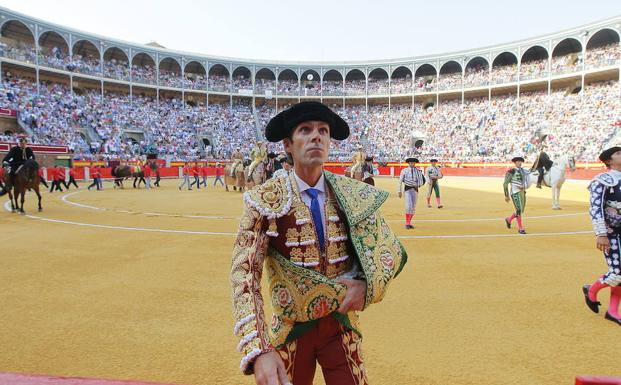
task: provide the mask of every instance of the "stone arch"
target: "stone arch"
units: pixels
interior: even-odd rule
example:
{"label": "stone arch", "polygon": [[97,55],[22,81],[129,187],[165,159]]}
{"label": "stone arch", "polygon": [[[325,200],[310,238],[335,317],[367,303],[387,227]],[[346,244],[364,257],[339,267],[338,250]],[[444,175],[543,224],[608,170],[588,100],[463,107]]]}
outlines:
{"label": "stone arch", "polygon": [[278,74],[278,93],[284,95],[299,95],[299,91],[298,76],[292,69],[285,69]]}
{"label": "stone arch", "polygon": [[40,57],[39,64],[42,65],[60,69],[66,69],[65,67],[69,61],[69,45],[65,37],[54,31],[49,30],[40,34],[38,40]]}
{"label": "stone arch", "polygon": [[604,66],[612,66],[617,64],[621,55],[620,38],[618,31],[608,28],[603,28],[593,34],[586,43],[586,52],[585,64],[588,69]]}
{"label": "stone arch", "polygon": [[136,82],[148,84],[157,84],[156,64],[154,58],[151,54],[144,52],[138,52],[133,55],[132,60],[131,70],[132,82]]}
{"label": "stone arch", "polygon": [[36,61],[35,42],[33,31],[25,24],[18,20],[13,19],[4,22],[0,28],[0,35],[3,39],[8,49],[5,49],[4,55],[13,59],[33,63]]}
{"label": "stone arch", "polygon": [[347,95],[362,95],[366,94],[366,77],[364,73],[359,69],[351,69],[346,73],[345,80],[345,91]]}
{"label": "stone arch", "polygon": [[276,89],[276,75],[271,69],[267,68],[260,68],[255,74],[255,92],[262,94],[267,90],[274,92]]}
{"label": "stone arch", "polygon": [[436,81],[438,73],[436,67],[430,64],[423,64],[416,69],[415,74],[415,89],[425,92],[434,90],[436,87]]}
{"label": "stone arch", "polygon": [[520,63],[520,76],[521,80],[527,80],[546,76],[548,69],[548,62],[549,54],[547,49],[539,45],[534,45],[526,50],[523,54]]}
{"label": "stone arch", "polygon": [[412,71],[408,67],[404,66],[399,66],[392,71],[391,78],[391,94],[406,94],[412,92]]}
{"label": "stone arch", "polygon": [[300,77],[302,89],[301,92],[302,96],[316,96],[321,94],[321,78],[319,74],[316,70],[308,69],[303,71],[301,77]]}
{"label": "stone arch", "polygon": [[454,60],[450,60],[442,65],[440,69],[439,82],[439,86],[440,90],[453,89],[458,89],[462,87],[462,66],[458,62]]}
{"label": "stone arch", "polygon": [[339,96],[343,95],[343,76],[338,70],[334,69],[330,69],[323,74],[322,87],[322,94],[325,96]]}
{"label": "stone arch", "polygon": [[159,72],[159,82],[161,86],[177,88],[181,88],[182,86],[181,65],[177,59],[172,57],[165,57],[160,60],[158,68]]}
{"label": "stone arch", "polygon": [[109,47],[104,52],[103,58],[104,62],[103,68],[105,77],[123,80],[129,80],[129,72],[130,68],[128,55],[121,49],[117,47]]}
{"label": "stone arch", "polygon": [[75,70],[75,72],[94,75],[100,74],[101,70],[100,61],[100,50],[94,43],[87,39],[82,39],[75,42],[72,49],[72,61],[68,68],[70,70]]}
{"label": "stone arch", "polygon": [[245,66],[239,66],[234,69],[232,74],[233,80],[233,87],[235,92],[241,89],[252,89],[252,74],[249,68]]}
{"label": "stone arch", "polygon": [[213,91],[222,92],[230,92],[230,73],[228,69],[225,65],[217,63],[213,65],[209,68],[208,79],[209,89]]}
{"label": "stone arch", "polygon": [[524,63],[533,61],[544,60],[548,59],[549,54],[547,49],[539,45],[536,45],[529,48],[522,54],[521,63]]}
{"label": "stone arch", "polygon": [[195,60],[191,60],[185,64],[184,71],[184,80],[185,88],[205,90],[207,87],[207,79],[205,66],[201,63]]}
{"label": "stone arch", "polygon": [[492,83],[498,84],[512,82],[517,81],[518,70],[517,66],[518,62],[518,58],[515,54],[511,52],[506,51],[497,55],[494,59],[492,63]]}
{"label": "stone arch", "polygon": [[368,81],[368,94],[389,94],[389,75],[387,71],[381,68],[376,68],[369,72]]}
{"label": "stone arch", "polygon": [[582,45],[576,38],[567,38],[560,41],[552,50],[552,71],[555,73],[564,73],[576,71],[580,61],[582,50]]}

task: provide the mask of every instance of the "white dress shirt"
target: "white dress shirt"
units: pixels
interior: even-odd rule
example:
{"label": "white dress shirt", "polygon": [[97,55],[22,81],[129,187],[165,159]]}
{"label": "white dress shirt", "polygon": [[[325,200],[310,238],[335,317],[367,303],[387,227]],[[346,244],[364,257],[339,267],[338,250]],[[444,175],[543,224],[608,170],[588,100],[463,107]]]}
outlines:
{"label": "white dress shirt", "polygon": [[[323,173],[315,185],[316,186],[309,186],[308,184],[298,177],[294,170],[293,172],[301,198],[305,205],[310,208],[312,199],[305,190],[313,188],[319,191],[317,197],[320,208],[323,228],[327,234],[325,210],[326,194],[326,188],[325,179]],[[352,279],[360,274],[361,268],[356,258],[352,258],[352,265],[349,271],[343,273],[339,277],[348,279]],[[326,237],[326,243],[327,241],[327,235]]]}
{"label": "white dress shirt", "polygon": [[297,184],[298,190],[300,193],[301,199],[304,203],[310,210],[311,206],[312,197],[305,191],[311,188],[318,190],[317,198],[321,212],[322,224],[325,232],[326,226],[325,210],[326,194],[326,190],[325,181],[323,173],[315,185],[316,186],[310,186],[300,178],[294,173]]}

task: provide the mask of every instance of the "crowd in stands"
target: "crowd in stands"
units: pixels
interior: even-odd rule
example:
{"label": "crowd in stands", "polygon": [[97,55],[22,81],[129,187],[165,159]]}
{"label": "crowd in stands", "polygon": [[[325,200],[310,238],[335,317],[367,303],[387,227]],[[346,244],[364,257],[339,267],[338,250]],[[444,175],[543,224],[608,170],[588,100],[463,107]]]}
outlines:
{"label": "crowd in stands", "polygon": [[103,65],[104,76],[109,78],[127,81],[129,81],[130,70],[129,63],[123,60],[118,60],[113,58],[109,60],[104,60],[104,67]]}
{"label": "crowd in stands", "polygon": [[614,65],[618,65],[621,55],[621,49],[619,43],[614,43],[605,45],[592,49],[588,49],[586,52],[586,58],[585,65],[586,69],[590,69],[600,67]]}
{"label": "crowd in stands", "polygon": [[553,57],[551,63],[551,70],[552,74],[558,74],[574,72],[580,70],[582,67],[582,55],[577,53],[572,54],[561,56]]}
{"label": "crowd in stands", "polygon": [[29,63],[34,63],[36,60],[36,52],[32,45],[17,41],[8,39],[0,38],[0,56],[9,58],[11,59]]}
{"label": "crowd in stands", "polygon": [[322,86],[322,92],[324,96],[342,96],[343,94],[343,80],[337,81],[324,80]]}
{"label": "crowd in stands", "polygon": [[253,88],[252,82],[251,78],[243,76],[235,76],[237,77],[233,77],[233,81],[232,84],[233,88],[233,92],[239,92],[239,90],[252,90]]}
{"label": "crowd in stands", "polygon": [[511,65],[500,65],[492,67],[491,76],[491,80],[492,84],[498,84],[514,82],[518,81],[518,67],[516,63]]}
{"label": "crowd in stands", "polygon": [[388,78],[384,79],[380,79],[369,77],[368,82],[367,90],[369,95],[384,95],[389,94],[390,90]]}
{"label": "crowd in stands", "polygon": [[[496,96],[489,101],[485,98],[448,101],[426,108],[419,104],[368,105],[362,103],[333,106],[350,123],[352,134],[348,140],[334,143],[331,156],[335,160],[349,160],[356,146],[361,145],[379,160],[400,160],[414,153],[422,158],[437,157],[446,161],[504,161],[517,153],[532,155],[539,146],[534,133],[538,130],[548,133],[546,141],[551,155],[572,154],[580,160],[594,161],[602,146],[621,130],[621,102],[618,82],[601,82],[587,85],[579,94],[557,89],[548,95],[546,91],[521,93],[519,100],[514,95]],[[247,154],[252,147],[259,131],[276,112],[274,105],[253,106],[242,104],[184,104],[180,97],[157,99],[153,96],[108,93],[102,98],[101,91],[82,89],[72,92],[67,85],[41,82],[38,89],[32,80],[15,76],[5,70],[0,91],[0,107],[18,110],[20,122],[32,132],[33,140],[38,143],[67,145],[76,157],[108,159],[154,152],[183,160],[205,156],[200,136],[210,136],[213,143],[207,148],[208,156],[227,158],[237,147]],[[185,74],[185,78],[173,71],[160,71],[160,85],[180,88],[182,81],[189,89],[205,89],[207,82],[213,91],[252,89],[252,80],[238,75],[230,81],[228,76],[197,74]],[[389,79],[369,79],[368,83],[363,79],[343,81],[303,82],[302,94],[356,95],[388,93]],[[98,59],[87,54],[70,56],[58,46],[44,49],[44,64],[77,72],[94,74],[102,70]],[[462,72],[416,77],[413,84],[417,92],[457,88],[462,82]],[[618,43],[588,50],[584,63],[588,68],[618,63],[620,53]],[[284,95],[299,95],[298,80],[276,80],[256,79],[256,90],[272,90]],[[578,70],[583,66],[580,53],[551,58],[551,72],[558,73]],[[34,51],[27,46],[0,40],[0,54],[6,57],[34,60]],[[548,69],[548,59],[523,62],[519,69],[523,80],[544,76]],[[487,66],[468,67],[464,75],[464,83],[466,87],[486,84],[491,75]],[[112,59],[103,62],[104,75],[120,79],[128,79],[130,68],[128,61]],[[493,66],[491,73],[492,83],[517,81],[518,65]],[[155,67],[147,65],[131,65],[133,81],[155,83],[158,75]],[[412,78],[390,79],[391,93],[408,93],[412,88]],[[413,150],[417,137],[423,141],[423,147]],[[279,111],[288,105],[279,102]],[[280,152],[280,145],[269,148]],[[0,139],[7,140],[11,135],[3,135]]]}
{"label": "crowd in stands", "polygon": [[489,67],[482,65],[477,65],[466,68],[464,76],[464,88],[482,86],[487,86],[489,82]]}
{"label": "crowd in stands", "polygon": [[277,86],[277,93],[280,95],[299,95],[299,84],[297,80],[286,80],[282,79],[284,80],[279,80]]}
{"label": "crowd in stands", "polygon": [[176,72],[172,71],[168,71],[160,69],[159,74],[159,82],[160,86],[166,87],[177,88],[182,88],[183,81],[180,74]]}
{"label": "crowd in stands", "polygon": [[365,95],[366,93],[366,80],[364,79],[359,79],[357,80],[346,80],[345,83],[345,94],[349,96]]}
{"label": "crowd in stands", "polygon": [[[74,52],[71,57],[66,46],[41,46],[39,50],[39,64],[82,74],[100,75],[102,67],[97,53],[88,51]],[[611,43],[586,50],[586,58],[582,58],[582,52],[552,57],[550,69],[553,74],[573,72],[581,69],[583,61],[587,69],[618,64],[621,57],[620,43]],[[128,81],[130,70],[134,83],[157,84],[158,73],[155,64],[130,65],[125,59],[105,59],[103,65],[103,76]],[[36,52],[32,44],[3,37],[0,40],[0,56],[32,63],[36,61]],[[435,86],[440,90],[461,88],[461,72],[449,74],[441,74],[437,80],[434,76],[417,77],[414,82],[416,90],[433,91]],[[167,71],[160,69],[159,78],[161,86],[180,88],[184,85],[190,89],[205,89],[206,81],[204,74],[193,74],[182,80],[179,71]],[[548,58],[522,62],[519,69],[521,79],[526,80],[548,76]],[[479,65],[465,69],[464,86],[480,86],[488,83],[487,68]],[[517,81],[517,64],[492,67],[492,84]],[[229,92],[229,76],[209,75],[209,86],[212,91]],[[299,95],[299,85],[297,80],[280,80],[277,89],[279,95]],[[362,80],[346,80],[345,91],[347,95],[366,95],[366,81]],[[388,94],[388,83],[386,79],[377,79],[369,78],[368,94]],[[343,92],[342,81],[323,81],[323,96],[340,96]],[[392,94],[409,92],[409,77],[401,80],[391,79]],[[238,90],[253,87],[249,77],[236,77],[233,81],[233,89]],[[255,82],[259,94],[263,90],[277,88],[274,80]],[[320,87],[319,83],[310,90],[302,90],[302,95],[316,95],[320,93]]]}
{"label": "crowd in stands", "polygon": [[416,77],[415,80],[415,92],[430,92],[435,90],[436,88],[436,82],[437,80],[435,75],[431,76],[426,76]]}
{"label": "crowd in stands", "polygon": [[134,82],[146,84],[157,84],[157,72],[155,67],[147,64],[143,65],[138,65],[132,64],[131,69],[131,73],[132,81]]}
{"label": "crowd in stands", "polygon": [[256,78],[255,79],[255,93],[258,94],[265,94],[266,91],[270,91],[273,95],[274,94],[276,90],[276,82],[274,79]]}
{"label": "crowd in stands", "polygon": [[383,159],[402,159],[410,154],[417,138],[424,140],[424,146],[416,152],[423,158],[437,157],[446,161],[505,161],[514,154],[533,154],[539,146],[537,131],[548,133],[546,144],[551,155],[571,154],[581,160],[595,160],[602,147],[621,130],[621,102],[618,82],[606,82],[588,85],[583,93],[567,94],[566,90],[555,91],[548,95],[546,91],[522,94],[518,102],[516,96],[501,96],[492,98],[490,103],[487,99],[466,100],[463,105],[458,101],[442,102],[440,106],[424,109],[419,106],[413,110],[408,106],[395,106],[388,112],[386,106],[374,107],[369,111],[370,123],[367,138],[369,152]]}
{"label": "crowd in stands", "polygon": [[403,78],[391,78],[391,84],[390,88],[393,95],[398,94],[407,94],[411,93],[413,88],[412,77],[409,75]]}
{"label": "crowd in stands", "polygon": [[197,73],[185,72],[185,77],[183,81],[185,89],[203,90],[207,90],[207,77],[203,74]]}
{"label": "crowd in stands", "polygon": [[440,74],[437,85],[439,90],[460,89],[462,85],[462,75],[461,71],[457,72],[444,74]]}
{"label": "crowd in stands", "polygon": [[526,62],[522,62],[520,68],[520,79],[524,81],[525,80],[540,78],[547,76],[548,68],[548,59],[533,60]]}
{"label": "crowd in stands", "polygon": [[209,90],[220,92],[230,92],[230,82],[228,76],[223,76],[212,74],[208,76],[208,80]]}

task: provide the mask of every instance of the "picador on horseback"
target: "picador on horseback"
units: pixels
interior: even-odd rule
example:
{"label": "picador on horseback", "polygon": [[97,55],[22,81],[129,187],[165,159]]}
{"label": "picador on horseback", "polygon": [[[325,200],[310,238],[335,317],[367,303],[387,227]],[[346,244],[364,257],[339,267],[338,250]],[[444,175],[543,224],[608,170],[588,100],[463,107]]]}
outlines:
{"label": "picador on horseback", "polygon": [[18,145],[11,148],[7,155],[3,158],[3,168],[7,169],[8,178],[6,178],[6,183],[4,187],[0,192],[0,196],[6,195],[13,186],[15,182],[15,175],[20,167],[28,160],[35,160],[35,155],[31,148],[27,146],[26,138],[21,137],[18,141]]}
{"label": "picador on horseback", "polygon": [[531,168],[531,172],[536,169],[538,172],[538,177],[536,187],[541,189],[542,182],[544,181],[545,172],[549,172],[553,164],[553,162],[545,151],[545,147],[542,145],[540,153],[537,159]]}

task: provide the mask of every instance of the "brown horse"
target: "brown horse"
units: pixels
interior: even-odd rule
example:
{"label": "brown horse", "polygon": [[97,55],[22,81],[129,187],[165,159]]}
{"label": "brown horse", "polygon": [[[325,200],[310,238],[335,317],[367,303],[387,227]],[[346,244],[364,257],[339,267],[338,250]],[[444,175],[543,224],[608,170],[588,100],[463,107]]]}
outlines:
{"label": "brown horse", "polygon": [[231,171],[232,164],[227,164],[224,171],[225,181],[225,187],[226,191],[229,191],[229,186],[233,186],[233,189],[237,192],[238,188],[241,193],[246,185],[245,180],[245,168],[243,164],[240,164],[236,169],[234,173],[235,176],[231,176],[232,170]]}
{"label": "brown horse", "polygon": [[140,171],[134,171],[134,167],[127,165],[120,165],[115,167],[111,170],[111,174],[114,178],[114,187],[124,188],[123,181],[131,177],[134,177],[133,186],[135,189],[137,181],[139,181],[138,186],[139,188],[140,182],[146,183],[144,179],[144,173],[141,168]]}
{"label": "brown horse", "polygon": [[[41,200],[41,195],[39,190],[40,178],[38,174],[39,166],[37,162],[33,160],[28,160],[21,166],[17,168],[15,175],[12,190],[8,188],[8,192],[11,203],[12,212],[18,212],[25,215],[24,207],[26,190],[34,190],[38,198],[38,211],[42,211]],[[5,185],[9,183],[9,173],[5,173]],[[21,205],[17,203],[19,196]]]}

